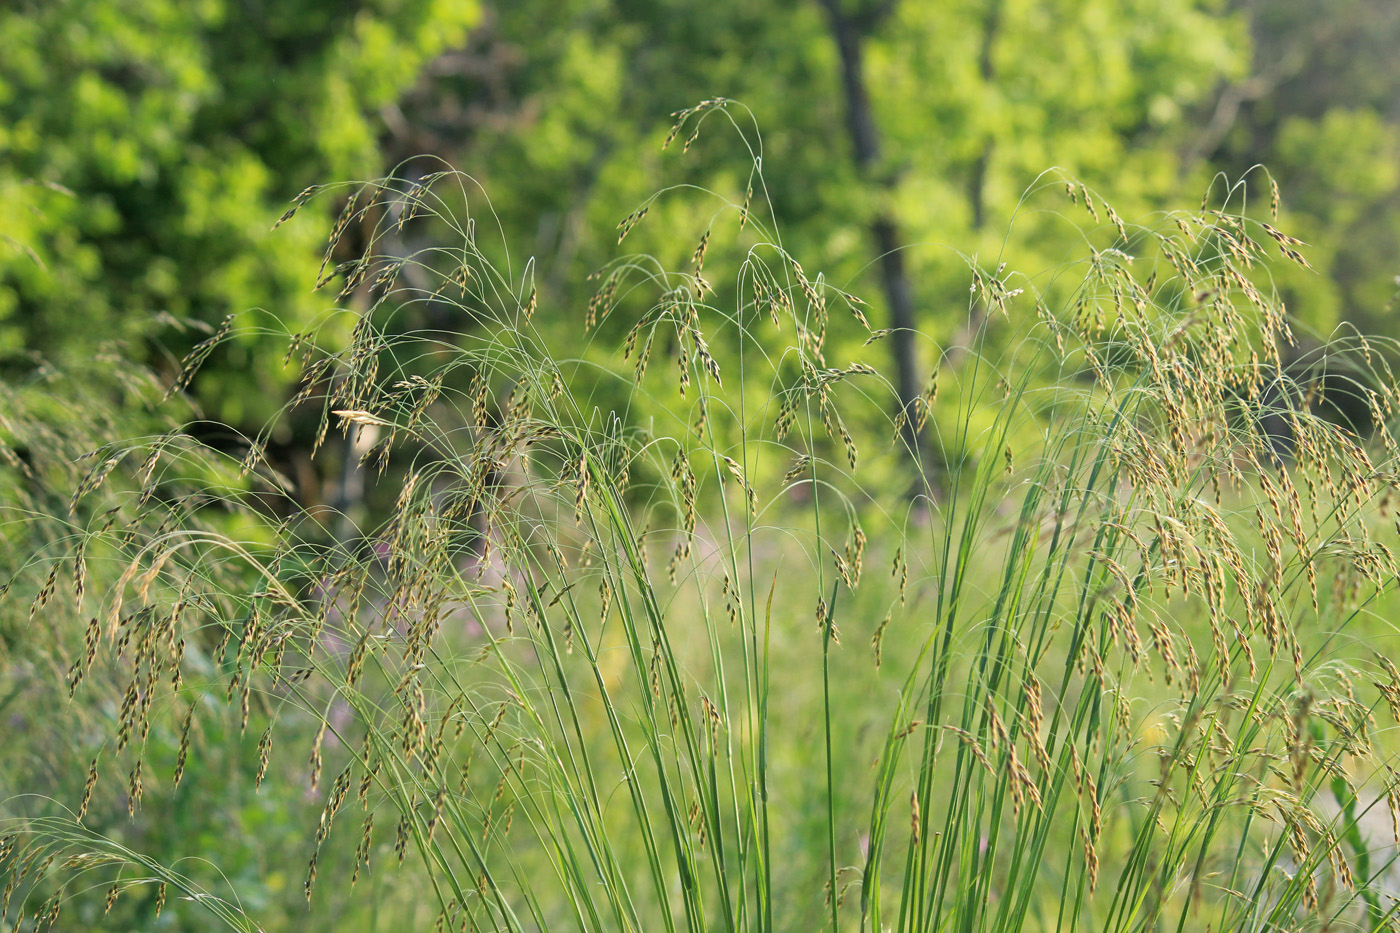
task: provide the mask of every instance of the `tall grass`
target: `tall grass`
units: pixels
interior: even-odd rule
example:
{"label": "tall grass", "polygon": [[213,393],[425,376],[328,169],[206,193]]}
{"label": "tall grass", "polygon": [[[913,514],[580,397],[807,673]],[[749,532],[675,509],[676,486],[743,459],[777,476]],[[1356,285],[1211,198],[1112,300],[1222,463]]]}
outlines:
{"label": "tall grass", "polygon": [[[226,697],[266,771],[281,755],[323,802],[304,878],[311,909],[347,901],[369,874],[400,871],[430,905],[438,930],[1393,930],[1398,792],[1388,723],[1400,709],[1400,673],[1386,656],[1392,633],[1370,619],[1397,571],[1378,526],[1395,489],[1394,380],[1364,339],[1348,345],[1373,375],[1350,385],[1371,413],[1375,444],[1323,413],[1314,384],[1281,365],[1288,318],[1267,284],[1272,263],[1303,261],[1296,241],[1229,203],[1132,227],[1074,182],[1068,210],[1086,210],[1085,257],[1034,279],[969,263],[972,307],[988,312],[976,352],[941,356],[922,406],[895,416],[863,304],[787,254],[766,215],[756,137],[744,135],[756,157],[749,197],[718,204],[714,223],[735,243],[730,286],[705,281],[709,231],[679,271],[635,255],[606,267],[587,309],[539,308],[532,266],[514,270],[476,240],[491,217],[471,179],[444,170],[406,191],[391,179],[356,190],[333,233],[325,279],[361,307],[342,347],[333,327],[291,339],[304,387],[290,407],[320,405],[320,441],[346,435],[367,469],[396,480],[387,522],[342,536],[327,515],[292,508],[254,438],[242,468],[261,481],[250,494],[186,467],[198,451],[177,433],[101,453],[72,495],[74,521],[27,570],[33,617],[96,612],[62,668],[77,697],[97,672],[126,672],[111,735],[71,812],[17,813],[0,852],[7,924],[50,927],[85,891],[172,890],[237,930],[265,923],[225,892],[83,826],[93,796],[124,792],[136,819],[146,783],[189,781],[201,721]],[[917,418],[940,467],[921,470],[922,495],[904,495],[900,418]],[[408,258],[383,249],[411,217],[433,217],[454,241]],[[461,332],[404,331],[397,316],[423,303],[460,310]],[[332,268],[333,247],[353,223],[375,230],[362,257]],[[149,735],[179,734],[174,766],[158,774],[144,755]],[[710,101],[680,115],[679,134],[733,109]],[[283,747],[280,730],[310,720],[310,747]],[[180,387],[225,335],[218,333],[189,359]],[[170,494],[189,482],[213,494],[197,502]],[[573,334],[536,325],[574,315]],[[1270,406],[1288,441],[1260,426]]]}

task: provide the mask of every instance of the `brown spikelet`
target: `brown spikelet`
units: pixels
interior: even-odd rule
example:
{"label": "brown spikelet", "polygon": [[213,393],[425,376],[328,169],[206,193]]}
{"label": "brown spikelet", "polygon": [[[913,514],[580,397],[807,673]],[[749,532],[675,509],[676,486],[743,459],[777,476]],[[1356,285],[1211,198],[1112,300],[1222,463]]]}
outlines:
{"label": "brown spikelet", "polygon": [[408,815],[403,815],[397,823],[396,832],[395,850],[399,865],[402,865],[407,855],[407,847],[409,839],[409,830]]}
{"label": "brown spikelet", "polygon": [[361,869],[369,867],[373,834],[374,816],[370,811],[363,819],[361,837],[356,849],[354,867],[352,872],[351,883],[352,887],[357,882]]}
{"label": "brown spikelet", "polygon": [[1079,185],[1079,193],[1082,199],[1084,206],[1097,223],[1100,219],[1098,213],[1094,205],[1093,200],[1086,186],[1082,182]]}
{"label": "brown spikelet", "polygon": [[1082,826],[1080,832],[1086,869],[1088,876],[1090,893],[1095,890],[1099,871],[1099,860],[1094,841]]}
{"label": "brown spikelet", "polygon": [[743,491],[750,514],[757,514],[757,493],[748,481],[740,464],[732,457],[725,455],[720,455],[730,473],[738,483]]}
{"label": "brown spikelet", "polygon": [[709,244],[711,236],[711,230],[707,229],[703,235],[691,257],[691,263],[695,266],[695,270],[694,274],[698,277],[703,267],[705,257]]}
{"label": "brown spikelet", "polygon": [[938,370],[936,366],[930,376],[922,396],[914,406],[915,410],[915,430],[921,433],[933,412],[933,408],[938,396]]}
{"label": "brown spikelet", "polygon": [[433,809],[425,830],[426,842],[431,843],[435,832],[436,827],[440,819],[446,796],[446,787],[439,787],[434,796]]}
{"label": "brown spikelet", "polygon": [[135,811],[139,806],[143,795],[144,787],[142,773],[142,760],[138,758],[128,777],[128,815],[134,818]]}
{"label": "brown spikelet", "polygon": [[620,231],[618,241],[619,245],[631,231],[645,216],[649,210],[650,205],[646,205],[630,214],[617,225]]}
{"label": "brown spikelet", "polygon": [[1038,810],[1042,808],[1042,796],[1039,788],[1028,770],[1020,759],[1014,744],[1008,744],[1007,749],[1008,766],[1013,804],[1013,813],[1018,814],[1027,799]]}
{"label": "brown spikelet", "polygon": [[576,524],[582,524],[584,517],[584,509],[589,489],[589,483],[590,471],[586,452],[580,456],[575,468],[575,478],[576,484],[574,506]]}
{"label": "brown spikelet", "polygon": [[309,759],[310,771],[310,786],[313,791],[317,788],[322,771],[322,746],[328,726],[328,720],[322,719],[315,737]]}
{"label": "brown spikelet", "polygon": [[255,789],[259,788],[265,777],[270,758],[272,739],[272,725],[270,724],[264,732],[258,743],[258,764],[255,776]]}
{"label": "brown spikelet", "polygon": [[173,785],[178,787],[183,776],[188,758],[190,743],[190,736],[195,706],[192,702],[187,709],[181,728],[181,734],[175,772],[172,779]]}
{"label": "brown spikelet", "polygon": [[84,787],[81,802],[77,812],[76,820],[81,822],[88,811],[97,779],[98,773],[97,768],[98,760],[95,756],[91,761]]}

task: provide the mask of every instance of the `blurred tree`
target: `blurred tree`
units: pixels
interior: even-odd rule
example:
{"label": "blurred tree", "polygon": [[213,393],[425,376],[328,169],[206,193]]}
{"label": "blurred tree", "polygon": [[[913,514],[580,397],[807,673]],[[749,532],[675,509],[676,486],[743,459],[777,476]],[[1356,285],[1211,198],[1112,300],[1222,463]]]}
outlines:
{"label": "blurred tree", "polygon": [[1261,163],[1277,177],[1282,192],[1285,226],[1310,243],[1306,252],[1317,273],[1296,270],[1278,283],[1295,316],[1324,337],[1344,320],[1369,333],[1398,334],[1387,308],[1395,287],[1400,238],[1400,69],[1393,52],[1400,39],[1400,7],[1384,0],[1238,0],[1232,5],[1248,19],[1255,52],[1250,71],[1220,85],[1187,158],[1206,161],[1233,179]]}
{"label": "blurred tree", "polygon": [[[540,255],[545,312],[582,306],[575,283],[614,254],[613,245],[595,236],[680,173],[653,148],[666,127],[658,115],[718,95],[744,102],[763,131],[766,184],[786,246],[837,284],[856,288],[884,267],[884,322],[919,331],[919,346],[891,339],[898,394],[906,402],[942,353],[959,354],[983,322],[965,298],[966,272],[943,245],[1020,268],[1054,268],[1078,234],[1049,213],[1017,212],[1022,195],[1051,164],[1087,181],[1129,218],[1196,194],[1217,169],[1234,178],[1262,161],[1281,179],[1288,225],[1302,231],[1321,275],[1287,272],[1280,284],[1306,322],[1326,331],[1344,318],[1381,330],[1400,233],[1396,80],[1387,52],[1400,32],[1400,14],[1381,0],[1107,2],[1103,0],[964,0],[935,4],[838,0],[782,0],[773,4],[544,0],[520,4],[403,0],[355,3],[200,0],[22,0],[0,12],[0,315],[0,366],[25,367],[30,352],[73,366],[113,339],[167,368],[199,334],[152,336],[158,323],[194,328],[252,307],[240,336],[211,360],[195,389],[217,419],[253,429],[282,401],[280,354],[256,330],[300,327],[327,304],[309,291],[332,198],[271,238],[265,228],[291,195],[314,182],[374,175],[423,152],[443,156],[478,176],[491,195],[514,253]],[[629,243],[678,263],[715,218],[716,205],[677,198],[657,205]],[[745,197],[747,156],[737,139],[706,133],[683,176],[737,203]],[[849,92],[855,77],[863,82],[862,120],[853,121]],[[878,146],[861,143],[856,125],[873,130]]]}
{"label": "blurred tree", "polygon": [[[764,187],[785,247],[829,282],[872,298],[882,295],[873,325],[901,328],[888,342],[896,364],[887,370],[904,405],[921,392],[942,353],[961,354],[983,325],[980,310],[968,307],[968,273],[955,248],[995,268],[1003,258],[1026,271],[1054,269],[1081,239],[1078,229],[1054,213],[1019,211],[1025,191],[1052,165],[1085,180],[1130,219],[1199,195],[1209,172],[1181,168],[1197,113],[1220,83],[1245,78],[1250,43],[1245,20],[1214,0],[1126,3],[1097,0],[962,0],[936,4],[841,0],[602,3],[595,0],[555,0],[524,4],[489,3],[465,50],[438,60],[404,103],[403,155],[421,150],[426,127],[489,192],[510,240],[541,259],[541,317],[577,330],[588,297],[576,285],[615,255],[615,245],[594,233],[613,226],[647,194],[682,180],[721,195],[719,203],[676,191],[654,203],[626,244],[677,268],[712,224],[719,243],[731,234],[721,215],[745,200],[748,153],[739,139],[713,122],[678,167],[680,144],[660,154],[664,114],[717,96],[737,100],[753,112],[730,111],[742,131],[761,128]],[[850,323],[831,339],[851,350],[868,336]],[[706,276],[724,287],[723,251],[713,249]],[[1058,199],[1054,211],[1079,210]]]}
{"label": "blurred tree", "polygon": [[325,298],[310,294],[331,204],[308,211],[320,217],[272,238],[267,230],[292,196],[308,185],[381,173],[382,116],[433,57],[460,42],[477,15],[476,3],[453,0],[18,0],[0,11],[0,229],[0,367],[25,367],[27,350],[65,365],[79,365],[104,342],[117,341],[136,359],[169,366],[198,337],[156,337],[155,324],[212,325],[228,314],[261,307],[232,346],[211,360],[195,389],[212,417],[254,430],[280,405],[282,342],[256,334],[300,327],[325,306]]}

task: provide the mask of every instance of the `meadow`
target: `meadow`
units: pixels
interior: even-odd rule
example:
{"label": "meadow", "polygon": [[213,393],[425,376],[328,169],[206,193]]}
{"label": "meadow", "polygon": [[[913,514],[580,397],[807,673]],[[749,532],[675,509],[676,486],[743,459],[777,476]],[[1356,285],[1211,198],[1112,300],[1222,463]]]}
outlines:
{"label": "meadow", "polygon": [[[234,316],[192,351],[172,381],[111,359],[123,392],[148,403],[151,433],[127,440],[98,399],[56,414],[53,386],[82,374],[3,388],[4,530],[27,544],[2,603],[10,752],[3,757],[0,929],[473,930],[1379,931],[1397,928],[1400,789],[1393,732],[1400,705],[1393,612],[1396,385],[1381,341],[1332,334],[1306,367],[1280,359],[1295,335],[1270,283],[1275,268],[1307,264],[1299,242],[1274,226],[1266,176],[1215,188],[1201,207],[1128,224],[1084,184],[1050,173],[1031,192],[1083,228],[1081,254],[1045,272],[967,257],[969,339],[929,349],[938,363],[920,399],[900,410],[865,303],[783,249],[756,160],[744,200],[706,195],[714,213],[679,268],[636,254],[605,265],[573,332],[537,328],[537,272],[493,239],[489,205],[470,177],[443,170],[408,190],[388,181],[306,190],[283,220],[313,198],[345,198],[320,280],[332,308],[312,330],[279,334],[275,315]],[[278,419],[234,456],[198,440],[181,397],[207,359],[250,329],[282,340],[300,389]],[[368,528],[297,499],[297,483],[267,456],[288,429],[345,442],[386,518]],[[432,216],[451,239],[405,258],[381,245],[414,216]],[[402,329],[402,307],[455,308],[460,330]],[[376,233],[352,261],[329,261],[344,231],[367,220]],[[720,104],[680,115],[682,141]],[[624,239],[669,190],[622,220]]]}

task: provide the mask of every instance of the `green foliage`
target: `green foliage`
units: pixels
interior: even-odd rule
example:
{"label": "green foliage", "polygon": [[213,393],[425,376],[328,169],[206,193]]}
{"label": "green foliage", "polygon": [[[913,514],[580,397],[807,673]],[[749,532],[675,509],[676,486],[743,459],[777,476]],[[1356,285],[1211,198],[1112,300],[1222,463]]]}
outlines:
{"label": "green foliage", "polygon": [[[414,83],[424,63],[458,40],[477,17],[475,4],[422,0],[359,4],[144,0],[136,3],[67,0],[9,5],[0,15],[0,43],[8,50],[0,64],[0,213],[9,243],[0,253],[0,345],[8,371],[23,363],[22,351],[37,351],[63,365],[92,355],[101,340],[118,341],[158,367],[183,354],[190,339],[155,333],[162,316],[216,324],[227,315],[261,307],[290,327],[319,310],[304,286],[317,266],[314,224],[275,242],[265,235],[286,200],[306,186],[329,177],[362,176],[380,171],[378,115]],[[257,338],[248,336],[225,365],[214,367],[200,390],[215,417],[256,427],[281,404],[265,390],[284,381]],[[170,339],[171,349],[142,343]]]}
{"label": "green foliage", "polygon": [[1400,19],[1393,4],[1371,0],[1288,0],[1248,7],[1256,51],[1249,77],[1223,90],[1218,116],[1232,117],[1202,132],[1210,164],[1234,178],[1256,164],[1267,165],[1285,191],[1284,216],[1288,227],[1309,243],[1317,275],[1291,277],[1283,291],[1292,311],[1323,339],[1341,322],[1349,322],[1366,332],[1395,334],[1388,310],[1400,233],[1394,208],[1398,181],[1393,170],[1399,144],[1393,103],[1400,79],[1389,50],[1400,35]]}
{"label": "green foliage", "polygon": [[[610,258],[605,243],[580,240],[576,231],[615,223],[635,207],[635,193],[673,182],[666,163],[644,155],[664,127],[638,118],[718,96],[742,101],[767,130],[763,156],[784,171],[767,174],[767,192],[788,246],[822,265],[833,283],[863,287],[872,256],[865,229],[874,212],[891,206],[907,225],[921,304],[921,330],[946,340],[965,324],[963,267],[946,245],[992,257],[1003,247],[1058,263],[1077,242],[1073,230],[1020,218],[1006,235],[1021,195],[1052,164],[1085,180],[1133,215],[1161,206],[1179,192],[1177,151],[1190,131],[1189,117],[1223,78],[1235,77],[1245,68],[1244,24],[1208,3],[1028,3],[997,1],[890,5],[895,11],[869,38],[869,81],[878,124],[888,141],[880,173],[899,176],[893,193],[875,193],[851,159],[835,45],[818,2],[625,4],[615,16],[604,16],[591,3],[557,3],[544,18],[531,3],[498,7],[482,42],[532,52],[500,66],[500,80],[522,104],[507,133],[474,133],[463,145],[472,173],[490,189],[508,230],[519,235],[546,265],[555,253],[587,273]],[[686,179],[740,204],[745,197],[744,153],[724,134],[714,134],[699,150]],[[676,222],[690,222],[698,240],[707,218],[652,214],[653,236],[644,223],[631,236],[639,250],[682,261],[670,232]],[[441,92],[503,107],[474,82],[447,82]],[[974,177],[986,157],[985,177]]]}

